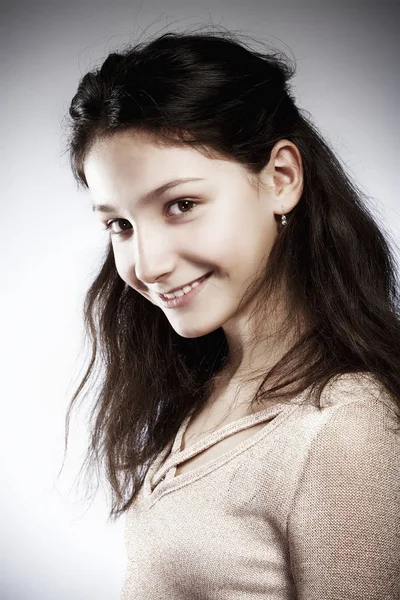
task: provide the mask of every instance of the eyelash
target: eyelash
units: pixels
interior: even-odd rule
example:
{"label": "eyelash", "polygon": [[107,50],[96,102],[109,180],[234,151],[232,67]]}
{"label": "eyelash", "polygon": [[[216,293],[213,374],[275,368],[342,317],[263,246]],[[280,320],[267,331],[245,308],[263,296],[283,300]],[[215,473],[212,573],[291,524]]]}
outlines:
{"label": "eyelash", "polygon": [[[179,204],[181,202],[189,202],[190,204],[197,205],[198,203],[194,201],[185,198],[183,199],[179,199],[171,202],[166,205],[168,209],[175,204]],[[119,221],[127,221],[126,219],[122,219],[118,218],[116,219],[110,220],[103,229],[107,231],[108,230],[110,230],[113,223]],[[111,235],[125,236],[130,230],[126,230],[121,232],[113,232],[111,229]],[[190,210],[186,212],[192,212],[193,209]],[[183,215],[188,213],[181,213]],[[171,215],[174,216],[180,216],[178,215]]]}

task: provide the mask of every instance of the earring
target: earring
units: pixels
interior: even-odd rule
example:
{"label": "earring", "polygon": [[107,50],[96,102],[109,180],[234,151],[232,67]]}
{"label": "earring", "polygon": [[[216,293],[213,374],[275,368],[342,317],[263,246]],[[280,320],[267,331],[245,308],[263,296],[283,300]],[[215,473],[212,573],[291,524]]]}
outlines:
{"label": "earring", "polygon": [[[286,216],[283,214],[282,213],[281,220],[282,226],[285,226],[287,223]],[[283,211],[283,207],[282,205],[282,209]]]}

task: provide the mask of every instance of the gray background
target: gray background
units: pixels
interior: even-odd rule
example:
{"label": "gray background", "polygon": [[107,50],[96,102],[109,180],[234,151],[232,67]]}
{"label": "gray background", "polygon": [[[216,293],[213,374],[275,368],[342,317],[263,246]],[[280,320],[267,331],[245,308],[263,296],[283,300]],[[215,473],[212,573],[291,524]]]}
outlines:
{"label": "gray background", "polygon": [[82,74],[101,62],[111,50],[135,40],[146,28],[149,34],[210,23],[250,35],[294,55],[299,69],[292,83],[299,106],[308,110],[370,200],[377,219],[398,245],[400,238],[400,225],[397,178],[398,173],[399,11],[395,4],[380,2],[322,3],[241,1],[183,2],[163,1],[161,13],[157,2],[91,2],[87,1],[13,3],[2,9],[1,33],[1,228],[0,243],[2,340],[0,362],[2,388],[0,429],[1,505],[1,569],[0,596],[2,600],[118,600],[126,565],[123,535],[124,518],[115,524],[107,523],[107,498],[101,487],[93,502],[82,503],[83,486],[77,491],[74,485],[86,447],[87,433],[83,415],[72,420],[68,455],[61,478],[57,477],[63,458],[64,415],[84,363],[81,316],[82,301],[107,238],[92,214],[89,194],[78,190],[67,165],[63,120]]}

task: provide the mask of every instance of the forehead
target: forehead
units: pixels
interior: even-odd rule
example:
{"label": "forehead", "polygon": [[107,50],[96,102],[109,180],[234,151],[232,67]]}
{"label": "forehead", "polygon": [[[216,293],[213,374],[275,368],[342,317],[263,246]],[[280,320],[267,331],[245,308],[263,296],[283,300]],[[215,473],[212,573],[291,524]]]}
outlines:
{"label": "forehead", "polygon": [[207,173],[226,170],[229,166],[226,160],[209,158],[195,148],[187,146],[169,146],[163,145],[139,135],[127,132],[116,134],[110,138],[97,141],[90,150],[84,162],[84,171],[90,187],[89,180],[99,177],[100,173],[106,178],[112,179],[124,177],[134,180],[139,184],[148,182],[155,185],[164,181],[166,177],[172,178],[176,176],[191,176],[194,171]]}
{"label": "forehead", "polygon": [[94,184],[94,179],[102,178],[113,179],[127,178],[136,181],[138,185],[151,186],[160,185],[168,179],[172,179],[176,177],[208,177],[222,175],[238,176],[249,175],[244,166],[236,162],[209,150],[205,151],[188,145],[167,145],[140,133],[129,131],[117,133],[108,138],[96,141],[88,153],[83,165],[86,178],[90,187],[90,179]]}
{"label": "forehead", "polygon": [[140,133],[129,131],[117,133],[110,137],[96,141],[90,150],[84,162],[84,172],[89,187],[92,193],[100,197],[122,196],[135,190],[135,195],[141,196],[173,179],[182,178],[201,178],[212,183],[227,177],[237,183],[240,178],[248,175],[243,166],[236,162],[210,152],[206,152],[187,145],[166,145]]}

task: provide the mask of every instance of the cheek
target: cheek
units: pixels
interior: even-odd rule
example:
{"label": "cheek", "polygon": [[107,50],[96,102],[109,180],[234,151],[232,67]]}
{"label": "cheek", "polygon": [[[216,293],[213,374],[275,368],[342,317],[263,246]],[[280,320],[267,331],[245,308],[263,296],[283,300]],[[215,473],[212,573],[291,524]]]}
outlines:
{"label": "cheek", "polygon": [[219,246],[220,254],[228,263],[242,273],[242,275],[247,276],[254,272],[265,264],[267,260],[277,235],[277,231],[274,219],[266,218],[265,215],[254,213],[251,218],[244,218],[239,222],[232,223],[230,230],[226,229],[226,235],[221,237]]}
{"label": "cheek", "polygon": [[232,207],[231,211],[227,209],[212,213],[212,217],[203,224],[197,240],[197,245],[210,253],[224,261],[229,261],[229,258],[237,254],[244,240],[242,220],[238,210]]}
{"label": "cheek", "polygon": [[117,272],[120,277],[126,284],[135,289],[139,289],[139,283],[135,276],[134,263],[130,262],[124,257],[123,253],[114,253],[115,264]]}

